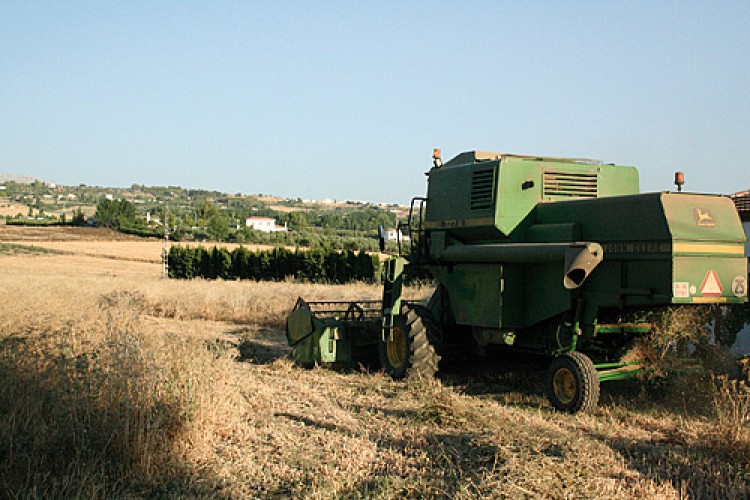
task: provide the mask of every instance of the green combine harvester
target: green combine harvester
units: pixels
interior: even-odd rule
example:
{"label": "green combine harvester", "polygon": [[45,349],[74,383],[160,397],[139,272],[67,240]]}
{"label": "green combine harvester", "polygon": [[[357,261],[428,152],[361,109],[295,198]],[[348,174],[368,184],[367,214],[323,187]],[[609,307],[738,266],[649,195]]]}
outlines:
{"label": "green combine harvester", "polygon": [[[548,397],[556,409],[573,413],[590,410],[598,403],[600,382],[632,378],[644,371],[643,363],[622,361],[622,356],[635,339],[649,333],[651,325],[629,319],[632,311],[680,304],[729,304],[747,302],[748,262],[744,254],[745,235],[735,206],[729,197],[678,192],[640,193],[637,169],[585,159],[540,157],[468,151],[443,164],[438,149],[434,152],[426,197],[413,198],[408,220],[398,228],[403,235],[403,254],[384,262],[382,303],[345,303],[336,314],[325,314],[324,304],[299,301],[287,322],[287,334],[295,359],[304,364],[329,363],[353,365],[378,351],[382,368],[394,378],[435,375],[446,353],[481,352],[494,348],[548,359]],[[405,266],[425,266],[438,285],[428,304],[406,302],[401,296]],[[681,173],[675,179],[681,192]]]}

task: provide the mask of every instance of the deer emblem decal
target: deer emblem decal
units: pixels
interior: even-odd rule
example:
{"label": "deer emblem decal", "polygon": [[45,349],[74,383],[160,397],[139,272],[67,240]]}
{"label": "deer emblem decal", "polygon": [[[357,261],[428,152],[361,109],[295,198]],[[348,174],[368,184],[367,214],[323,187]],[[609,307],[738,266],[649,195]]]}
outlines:
{"label": "deer emblem decal", "polygon": [[701,227],[707,227],[712,228],[717,226],[716,221],[713,215],[709,209],[699,207],[694,209],[694,215],[697,225]]}

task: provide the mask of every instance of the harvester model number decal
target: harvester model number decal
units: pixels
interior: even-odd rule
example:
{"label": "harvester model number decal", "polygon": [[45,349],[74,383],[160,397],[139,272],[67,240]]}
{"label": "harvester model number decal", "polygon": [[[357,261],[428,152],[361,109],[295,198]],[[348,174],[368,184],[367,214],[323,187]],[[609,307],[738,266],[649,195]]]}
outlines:
{"label": "harvester model number decal", "polygon": [[671,247],[669,243],[652,242],[626,242],[606,243],[602,245],[606,256],[609,253],[668,253],[671,251]]}
{"label": "harvester model number decal", "polygon": [[495,220],[494,218],[479,218],[475,219],[463,219],[453,220],[431,221],[426,221],[423,226],[428,229],[447,228],[452,228],[471,227],[489,225],[494,224]]}
{"label": "harvester model number decal", "polygon": [[640,241],[635,241],[631,242],[619,242],[601,243],[606,254],[644,254],[667,253],[673,252],[682,254],[686,253],[693,254],[697,253],[704,254],[721,254],[744,255],[744,246],[727,244],[721,245],[711,244],[674,242],[673,246],[668,242]]}
{"label": "harvester model number decal", "polygon": [[737,297],[745,297],[747,294],[747,279],[743,276],[737,276],[733,279],[732,286],[732,290],[733,294]]}

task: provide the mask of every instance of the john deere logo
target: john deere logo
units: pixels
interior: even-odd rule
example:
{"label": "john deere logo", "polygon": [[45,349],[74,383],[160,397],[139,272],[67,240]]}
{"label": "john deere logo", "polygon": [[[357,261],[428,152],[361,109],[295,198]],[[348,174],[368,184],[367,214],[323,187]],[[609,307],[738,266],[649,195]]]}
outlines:
{"label": "john deere logo", "polygon": [[717,226],[715,217],[712,212],[708,209],[704,208],[695,208],[693,212],[697,225],[701,227],[713,228]]}

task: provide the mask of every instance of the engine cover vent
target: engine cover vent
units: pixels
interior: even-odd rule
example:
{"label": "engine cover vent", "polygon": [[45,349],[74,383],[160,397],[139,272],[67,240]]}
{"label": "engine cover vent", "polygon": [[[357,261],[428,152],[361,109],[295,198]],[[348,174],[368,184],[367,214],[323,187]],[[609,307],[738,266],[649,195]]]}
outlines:
{"label": "engine cover vent", "polygon": [[475,170],[472,175],[470,199],[470,210],[474,211],[491,209],[493,207],[495,186],[495,168],[483,169]]}
{"label": "engine cover vent", "polygon": [[544,198],[560,197],[575,198],[596,198],[598,195],[598,176],[596,172],[588,173],[571,173],[552,171],[548,171],[543,174],[544,185],[543,194]]}

